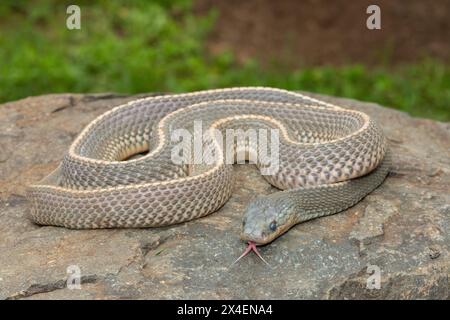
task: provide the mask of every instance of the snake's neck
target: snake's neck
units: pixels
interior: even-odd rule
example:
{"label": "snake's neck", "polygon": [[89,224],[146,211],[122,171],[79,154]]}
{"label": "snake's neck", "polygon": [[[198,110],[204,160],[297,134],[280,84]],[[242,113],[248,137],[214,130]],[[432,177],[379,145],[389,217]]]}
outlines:
{"label": "snake's neck", "polygon": [[310,197],[308,193],[305,189],[292,189],[279,192],[277,194],[280,200],[286,204],[287,209],[294,218],[293,220],[295,224],[300,223],[322,216],[332,214],[336,212],[333,207],[323,203],[324,202],[316,198]]}
{"label": "snake's neck", "polygon": [[322,186],[324,187],[306,188],[287,190],[278,193],[280,198],[282,198],[288,208],[289,208],[290,214],[294,216],[295,224],[305,222],[309,220],[337,213],[342,211],[351,206],[358,201],[361,197],[349,198],[344,196],[343,198],[337,197],[333,195],[329,186]]}

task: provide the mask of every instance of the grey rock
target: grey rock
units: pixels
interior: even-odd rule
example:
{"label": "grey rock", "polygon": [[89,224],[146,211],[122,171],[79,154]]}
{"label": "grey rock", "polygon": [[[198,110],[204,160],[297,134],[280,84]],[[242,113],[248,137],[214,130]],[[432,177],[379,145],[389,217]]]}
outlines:
{"label": "grey rock", "polygon": [[[231,266],[246,246],[238,238],[242,215],[246,206],[256,195],[275,192],[252,166],[235,165],[235,194],[220,211],[198,220],[164,228],[79,231],[33,224],[27,217],[26,185],[39,180],[56,167],[73,139],[88,122],[110,108],[137,98],[107,93],[98,95],[62,94],[33,97],[0,105],[0,299],[95,299],[202,298],[225,299],[231,298],[306,299],[449,299],[450,194],[450,124],[415,118],[404,113],[370,103],[320,96],[324,99],[345,105],[349,108],[364,111],[376,119],[384,129],[394,154],[394,168],[384,184],[358,204],[344,212],[298,225],[261,251],[271,266],[266,265],[252,255]],[[81,274],[81,289],[69,289],[67,285],[73,283],[67,270],[76,265]]]}

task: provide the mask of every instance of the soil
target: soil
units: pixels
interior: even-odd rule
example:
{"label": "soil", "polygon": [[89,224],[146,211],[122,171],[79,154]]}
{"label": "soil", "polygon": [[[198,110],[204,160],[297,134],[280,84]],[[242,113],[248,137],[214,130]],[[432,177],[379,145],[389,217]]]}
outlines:
{"label": "soil", "polygon": [[[213,9],[219,13],[215,29],[208,40],[208,48],[213,54],[228,51],[233,51],[240,62],[255,58],[265,64],[274,63],[290,66],[317,65],[336,65],[362,63],[370,65],[408,63],[420,61],[428,56],[449,63],[450,53],[450,0],[425,1],[421,0],[398,1],[386,0],[360,0],[356,1],[338,0],[331,1],[323,0],[244,0],[196,0],[196,10],[197,14],[206,14]],[[381,10],[381,30],[368,30],[365,22],[369,16],[365,11],[370,4],[377,4]]]}

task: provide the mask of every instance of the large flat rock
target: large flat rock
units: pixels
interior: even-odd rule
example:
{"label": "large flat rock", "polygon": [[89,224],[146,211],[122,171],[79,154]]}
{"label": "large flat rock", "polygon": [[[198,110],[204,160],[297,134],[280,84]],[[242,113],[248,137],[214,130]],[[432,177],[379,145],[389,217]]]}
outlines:
{"label": "large flat rock", "polygon": [[[24,196],[27,185],[40,179],[56,167],[73,139],[89,121],[112,107],[137,98],[111,94],[91,95],[60,94],[35,97],[0,105],[0,299],[46,299],[203,298],[283,298],[292,299],[313,298],[351,299],[368,298],[430,298],[449,299],[450,243],[450,124],[415,118],[403,113],[374,104],[328,97],[322,98],[368,113],[380,123],[389,139],[393,153],[394,168],[384,184],[351,209],[335,215],[300,224],[270,245],[260,249],[271,266],[264,265],[254,254],[234,265],[230,265],[246,246],[238,237],[242,214],[247,204],[258,194],[266,194],[277,191],[262,178],[254,167],[247,165],[235,166],[236,179],[234,195],[220,211],[201,219],[166,228],[75,231],[57,227],[37,226],[27,219],[27,202]],[[81,289],[67,289],[67,268],[76,265],[81,271]],[[371,289],[372,277],[372,270],[380,271],[380,287]]]}

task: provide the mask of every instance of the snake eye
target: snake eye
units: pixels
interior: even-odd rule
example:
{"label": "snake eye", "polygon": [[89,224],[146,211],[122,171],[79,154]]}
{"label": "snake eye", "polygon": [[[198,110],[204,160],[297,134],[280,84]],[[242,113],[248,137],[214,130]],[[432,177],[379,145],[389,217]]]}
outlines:
{"label": "snake eye", "polygon": [[272,231],[276,231],[277,227],[277,224],[275,220],[271,222],[269,226],[269,229]]}

